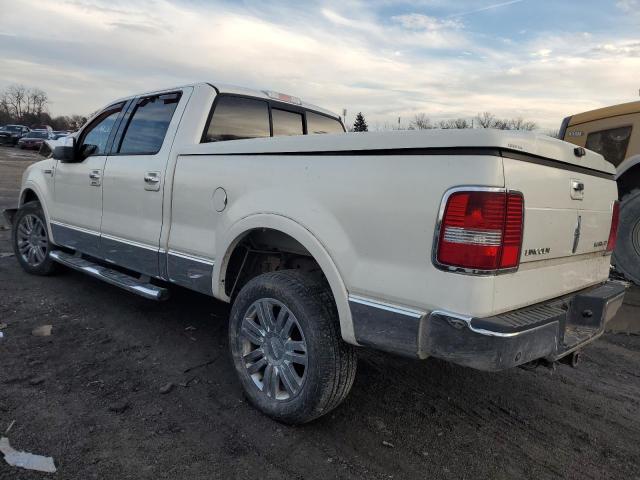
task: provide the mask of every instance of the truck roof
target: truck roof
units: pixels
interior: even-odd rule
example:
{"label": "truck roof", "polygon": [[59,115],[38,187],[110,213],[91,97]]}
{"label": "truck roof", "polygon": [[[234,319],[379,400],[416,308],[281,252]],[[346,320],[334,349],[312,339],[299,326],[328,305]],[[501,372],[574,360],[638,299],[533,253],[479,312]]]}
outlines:
{"label": "truck roof", "polygon": [[616,116],[636,113],[640,113],[640,101],[636,101],[610,106],[572,115],[567,126],[571,126],[588,122]]}
{"label": "truck roof", "polygon": [[[214,82],[199,82],[195,83],[187,84],[137,94],[128,96],[117,100],[113,103],[129,99],[136,96],[143,95],[152,95],[161,92],[165,92],[179,88],[200,86],[201,85],[208,85],[214,88],[220,93],[243,95],[270,100],[279,100],[269,96],[269,92],[274,93],[267,89],[263,90],[259,90],[242,87],[234,85]],[[318,112],[338,119],[339,115],[331,111],[313,104],[308,103],[301,100],[299,104],[294,104],[306,109]]]}

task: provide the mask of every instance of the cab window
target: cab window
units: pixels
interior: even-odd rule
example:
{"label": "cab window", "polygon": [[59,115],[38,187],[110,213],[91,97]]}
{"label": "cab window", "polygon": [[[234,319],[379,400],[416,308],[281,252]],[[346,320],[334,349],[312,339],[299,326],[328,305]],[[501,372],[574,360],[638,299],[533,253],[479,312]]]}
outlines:
{"label": "cab window", "polygon": [[109,108],[103,112],[86,128],[81,137],[79,151],[82,157],[86,157],[94,155],[105,155],[108,141],[111,131],[124,105],[124,102]]}
{"label": "cab window", "polygon": [[303,118],[301,114],[294,112],[273,108],[272,111],[273,136],[303,135]]}
{"label": "cab window", "polygon": [[632,129],[631,125],[622,127],[593,132],[588,135],[586,143],[587,148],[603,155],[605,159],[617,167],[625,158],[627,149],[631,135]]}
{"label": "cab window", "polygon": [[308,134],[316,134],[339,133],[344,133],[344,129],[341,123],[337,119],[311,112],[307,112],[307,128]]}
{"label": "cab window", "polygon": [[270,137],[269,109],[267,101],[225,95],[219,97],[202,141],[209,142],[266,137]]}
{"label": "cab window", "polygon": [[170,123],[180,98],[181,93],[172,93],[170,94],[157,95],[139,99],[130,119],[118,150],[118,154],[127,154],[140,155],[144,154],[151,155],[158,153],[162,146]]}

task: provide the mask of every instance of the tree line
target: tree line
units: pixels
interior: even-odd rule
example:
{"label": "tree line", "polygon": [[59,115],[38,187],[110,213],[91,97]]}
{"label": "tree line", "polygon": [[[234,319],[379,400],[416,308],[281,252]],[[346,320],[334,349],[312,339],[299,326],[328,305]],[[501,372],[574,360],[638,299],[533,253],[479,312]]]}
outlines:
{"label": "tree line", "polygon": [[49,99],[47,93],[38,88],[28,88],[23,85],[15,84],[7,87],[0,94],[0,125],[13,124],[19,124],[31,127],[43,125],[49,125],[55,130],[76,130],[86,122],[86,117],[80,115],[62,116],[53,117],[49,112]]}
{"label": "tree line", "polygon": [[[526,120],[521,117],[513,118],[500,118],[489,112],[483,112],[470,119],[466,118],[460,118],[441,120],[436,122],[431,120],[426,114],[422,113],[416,114],[406,127],[399,125],[395,128],[385,125],[384,129],[404,130],[455,129],[490,128],[504,130],[519,130],[530,131],[539,128],[535,122]],[[368,126],[363,114],[359,112],[356,117],[353,126],[350,130],[356,132],[368,131]]]}

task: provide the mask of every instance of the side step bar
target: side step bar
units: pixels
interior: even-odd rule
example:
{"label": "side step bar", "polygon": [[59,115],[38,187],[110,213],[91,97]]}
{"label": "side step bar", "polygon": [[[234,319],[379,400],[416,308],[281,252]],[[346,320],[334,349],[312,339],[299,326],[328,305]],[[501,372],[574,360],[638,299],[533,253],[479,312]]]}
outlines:
{"label": "side step bar", "polygon": [[108,283],[151,300],[159,301],[166,300],[169,296],[169,290],[165,288],[157,286],[145,281],[87,260],[58,250],[53,250],[50,254],[51,259],[70,268],[77,270],[104,281]]}

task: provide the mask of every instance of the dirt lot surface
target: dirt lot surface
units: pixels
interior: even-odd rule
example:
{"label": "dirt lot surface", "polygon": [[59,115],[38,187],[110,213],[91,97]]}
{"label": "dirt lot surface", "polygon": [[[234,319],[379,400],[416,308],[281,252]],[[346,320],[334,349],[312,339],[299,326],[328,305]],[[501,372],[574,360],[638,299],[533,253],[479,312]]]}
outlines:
{"label": "dirt lot surface", "polygon": [[[350,397],[333,414],[297,429],[277,424],[252,409],[244,399],[226,351],[227,306],[184,290],[174,290],[170,301],[158,305],[77,273],[69,272],[43,279],[23,273],[10,253],[8,230],[0,230],[0,323],[4,338],[0,340],[0,437],[14,420],[8,436],[14,448],[53,457],[59,473],[46,475],[7,466],[0,455],[0,479],[118,479],[305,478],[456,479],[510,478],[640,479],[640,337],[608,334],[585,350],[585,359],[578,370],[560,364],[554,371],[517,369],[497,374],[482,373],[430,359],[423,363],[363,350],[360,355],[359,372]],[[0,147],[0,209],[14,204],[21,172],[36,156]],[[622,316],[638,319],[640,298],[633,290]],[[33,328],[48,324],[53,326],[51,337],[32,336]],[[169,382],[175,386],[167,393],[160,392]]]}

